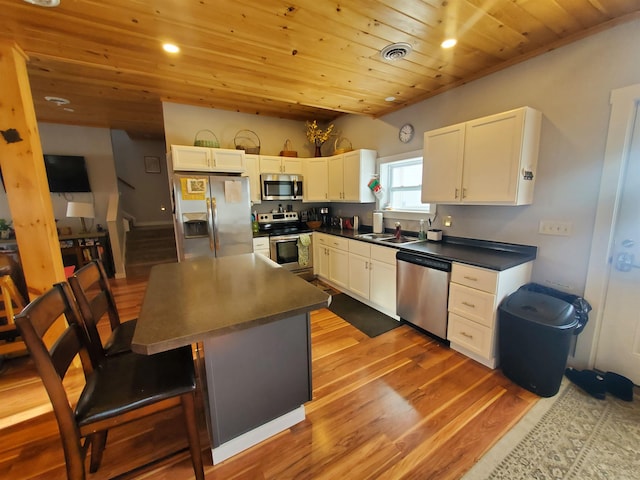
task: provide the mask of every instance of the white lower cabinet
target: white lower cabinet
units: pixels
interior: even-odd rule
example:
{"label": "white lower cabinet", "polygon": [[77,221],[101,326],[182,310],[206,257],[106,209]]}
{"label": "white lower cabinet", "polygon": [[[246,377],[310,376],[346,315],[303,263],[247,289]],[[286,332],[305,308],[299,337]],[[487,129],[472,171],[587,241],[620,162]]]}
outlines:
{"label": "white lower cabinet", "polygon": [[491,368],[495,368],[499,364],[497,339],[498,327],[498,307],[502,300],[522,285],[530,281],[532,261],[501,271],[496,271],[453,262],[448,305],[449,312],[447,337],[452,348]]}
{"label": "white lower cabinet", "polygon": [[371,252],[370,275],[370,287],[369,298],[371,302],[379,307],[378,309],[390,316],[397,318],[396,311],[396,254],[397,250],[393,248],[371,245]]}
{"label": "white lower cabinet", "polygon": [[396,249],[372,244],[368,242],[320,233],[314,233],[314,273],[331,285],[338,288],[345,293],[382,312],[397,319],[396,310]]}
{"label": "white lower cabinet", "polygon": [[267,257],[270,257],[269,243],[269,239],[268,235],[263,237],[253,237],[253,243],[254,253],[263,255]]}
{"label": "white lower cabinet", "polygon": [[349,275],[348,264],[348,240],[340,237],[319,233],[314,233],[314,273],[318,276],[328,281],[335,286],[344,289],[348,288]]}

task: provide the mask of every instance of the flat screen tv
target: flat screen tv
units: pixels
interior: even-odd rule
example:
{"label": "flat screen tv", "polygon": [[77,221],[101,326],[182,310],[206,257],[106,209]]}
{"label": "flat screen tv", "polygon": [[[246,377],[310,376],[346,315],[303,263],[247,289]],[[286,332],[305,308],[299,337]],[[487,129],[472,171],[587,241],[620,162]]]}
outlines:
{"label": "flat screen tv", "polygon": [[50,192],[91,192],[84,156],[54,155],[44,155],[44,160]]}

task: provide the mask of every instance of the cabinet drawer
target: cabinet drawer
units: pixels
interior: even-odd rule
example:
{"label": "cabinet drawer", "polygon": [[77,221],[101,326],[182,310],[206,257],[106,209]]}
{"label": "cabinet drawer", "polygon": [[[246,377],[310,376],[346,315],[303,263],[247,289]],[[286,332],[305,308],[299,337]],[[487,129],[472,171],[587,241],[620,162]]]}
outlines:
{"label": "cabinet drawer", "polygon": [[397,264],[396,263],[396,254],[398,250],[394,248],[375,245],[371,245],[371,259],[374,260],[393,265]]}
{"label": "cabinet drawer", "polygon": [[326,245],[334,248],[340,250],[348,251],[349,247],[349,239],[332,235],[329,235],[327,241]]}
{"label": "cabinet drawer", "polygon": [[497,289],[498,272],[491,270],[471,266],[454,262],[452,268],[451,281],[460,284],[491,293],[496,293]]}
{"label": "cabinet drawer", "polygon": [[269,238],[270,237],[267,236],[263,237],[255,237],[253,238],[253,242],[254,250],[265,249],[269,250]]}
{"label": "cabinet drawer", "polygon": [[357,240],[349,240],[349,252],[355,254],[360,255],[364,257],[369,258],[371,253],[371,245],[365,242]]}
{"label": "cabinet drawer", "polygon": [[448,309],[450,311],[475,321],[490,328],[494,327],[493,323],[495,308],[495,295],[461,285],[451,282],[450,287]]}
{"label": "cabinet drawer", "polygon": [[327,235],[328,234],[318,233],[317,232],[313,234],[313,241],[314,245],[319,245],[328,246],[331,236]]}
{"label": "cabinet drawer", "polygon": [[488,358],[492,355],[493,336],[491,329],[464,318],[454,313],[450,313],[448,319],[448,329],[447,338],[449,341],[461,346],[483,357]]}

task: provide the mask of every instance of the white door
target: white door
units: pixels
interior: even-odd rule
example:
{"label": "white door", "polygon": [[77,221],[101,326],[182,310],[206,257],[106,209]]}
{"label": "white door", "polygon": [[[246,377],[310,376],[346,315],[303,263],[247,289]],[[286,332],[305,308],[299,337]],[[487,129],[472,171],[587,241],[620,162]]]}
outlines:
{"label": "white door", "polygon": [[598,342],[595,368],[604,371],[612,371],[628,377],[636,384],[640,384],[640,309],[638,304],[640,289],[640,210],[638,206],[640,202],[640,111],[636,107],[635,124],[626,162],[626,168],[615,222],[609,281],[604,304],[600,337]]}

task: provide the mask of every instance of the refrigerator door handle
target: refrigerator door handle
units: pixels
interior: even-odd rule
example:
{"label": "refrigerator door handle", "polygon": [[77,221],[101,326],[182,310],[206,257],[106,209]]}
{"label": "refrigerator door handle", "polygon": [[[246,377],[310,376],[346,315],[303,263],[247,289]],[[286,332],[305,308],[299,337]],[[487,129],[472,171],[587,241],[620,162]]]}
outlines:
{"label": "refrigerator door handle", "polygon": [[211,201],[212,221],[213,240],[214,248],[211,250],[216,253],[216,257],[219,244],[219,238],[218,217],[216,197],[211,197]]}
{"label": "refrigerator door handle", "polygon": [[207,228],[209,240],[210,251],[215,253],[215,199],[211,198],[211,199],[208,198],[205,200],[207,209]]}

